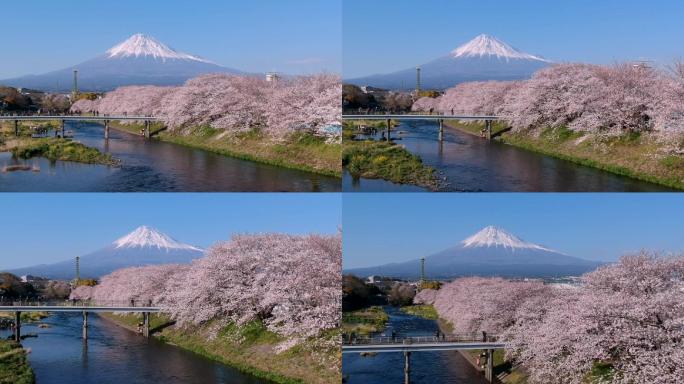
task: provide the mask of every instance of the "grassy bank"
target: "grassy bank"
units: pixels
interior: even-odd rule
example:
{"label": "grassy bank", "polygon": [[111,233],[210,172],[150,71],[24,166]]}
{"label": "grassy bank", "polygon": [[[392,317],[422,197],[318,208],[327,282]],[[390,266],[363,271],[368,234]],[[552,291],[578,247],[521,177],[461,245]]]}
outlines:
{"label": "grassy bank", "polygon": [[[620,137],[604,138],[586,133],[572,131],[563,127],[544,129],[540,134],[536,135],[529,132],[511,132],[501,133],[506,127],[500,123],[493,126],[493,135],[500,134],[500,141],[520,148],[569,161],[578,164],[599,169],[620,175],[677,189],[684,189],[684,157],[675,155],[662,155],[659,145],[650,135],[626,134]],[[450,124],[450,126],[472,134],[479,135],[482,124]]]}
{"label": "grassy bank", "polygon": [[36,157],[44,157],[51,161],[69,161],[90,164],[99,164],[113,166],[119,164],[111,155],[105,154],[94,148],[88,147],[82,144],[68,139],[56,138],[41,138],[17,143],[11,150],[14,157],[25,159]]}
{"label": "grassy bank", "polygon": [[408,306],[401,307],[401,311],[411,315],[423,318],[430,320],[438,320],[439,316],[435,308],[431,305],[412,305]]}
{"label": "grassy bank", "polygon": [[[505,360],[505,351],[500,349],[495,350],[493,355],[494,363],[494,375],[502,377],[498,381],[505,384],[527,384],[527,376],[523,370],[518,367],[513,366],[511,363]],[[467,350],[460,353],[474,365],[476,364],[476,359],[484,350]]]}
{"label": "grassy bank", "polygon": [[[336,177],[341,177],[341,170],[340,159],[342,146],[338,144],[327,144],[323,138],[307,134],[295,134],[283,141],[275,141],[255,131],[232,136],[225,135],[225,131],[206,127],[196,127],[182,135],[165,130],[158,124],[153,124],[150,129],[151,135],[160,140],[180,145],[204,150],[222,155],[286,168],[295,169]],[[113,128],[140,135],[141,125],[129,124],[112,124]]]}
{"label": "grassy bank", "polygon": [[31,384],[35,383],[35,379],[34,374],[28,362],[27,354],[20,344],[13,341],[0,340],[0,384]]}
{"label": "grassy bank", "polygon": [[[49,313],[45,312],[22,312],[20,316],[21,316],[21,323],[28,322],[37,322],[49,316]],[[8,319],[14,322],[15,314],[12,312],[0,312],[0,319]]]}
{"label": "grassy bank", "polygon": [[419,157],[411,153],[401,146],[391,142],[368,140],[353,140],[352,127],[346,124],[343,129],[343,139],[342,164],[353,177],[360,177],[372,179],[382,179],[401,184],[412,184],[434,190],[438,189],[438,182],[435,170],[424,165]]}
{"label": "grassy bank", "polygon": [[[69,161],[90,164],[98,164],[114,166],[119,162],[109,154],[105,154],[94,148],[88,147],[80,143],[67,139],[50,137],[42,138],[31,138],[31,132],[29,128],[26,124],[20,124],[20,135],[15,137],[13,125],[5,123],[0,128],[0,152],[10,151],[15,157],[26,159],[34,157],[44,157],[52,161]],[[48,126],[51,124],[43,124]]]}
{"label": "grassy bank", "polygon": [[378,306],[373,306],[366,308],[347,312],[343,312],[342,319],[342,329],[344,333],[350,335],[353,333],[359,336],[367,335],[374,332],[378,332],[384,329],[389,319],[389,317],[382,307]]}
{"label": "grassy bank", "polygon": [[[161,340],[230,366],[251,375],[278,383],[341,383],[339,364],[341,357],[339,348],[330,348],[332,341],[339,339],[339,331],[331,331],[315,339],[311,339],[279,354],[275,347],[286,339],[270,331],[260,322],[253,322],[240,326],[231,324],[222,328],[213,339],[210,335],[215,323],[189,329],[182,329],[169,326],[168,318],[163,315],[152,315],[150,321],[154,336]],[[104,315],[102,316],[132,330],[136,330],[141,319],[141,315]]]}

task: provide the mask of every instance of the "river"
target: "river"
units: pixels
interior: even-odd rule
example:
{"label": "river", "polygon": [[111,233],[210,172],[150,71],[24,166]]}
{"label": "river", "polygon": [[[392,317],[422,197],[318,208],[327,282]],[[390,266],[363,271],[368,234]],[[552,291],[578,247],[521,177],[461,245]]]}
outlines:
{"label": "river", "polygon": [[87,122],[66,122],[66,129],[74,132],[74,140],[108,153],[123,162],[121,168],[59,161],[53,164],[45,158],[35,158],[27,160],[16,160],[7,152],[0,152],[0,168],[7,165],[26,164],[39,171],[0,172],[0,191],[28,192],[33,191],[67,191],[116,192],[138,191],[151,192],[176,191],[257,192],[261,191],[274,192],[289,191],[312,192],[341,191],[341,179],[297,170],[293,170],[215,154],[210,152],[156,140],[148,140],[128,133],[110,130],[110,139],[105,142],[103,125]]}
{"label": "river", "polygon": [[[443,351],[439,352],[412,352],[411,357],[411,369],[410,378],[412,384],[483,384],[487,383],[482,373],[478,372],[461,354],[455,351]],[[343,354],[343,376],[348,384],[363,383],[386,384],[404,383],[404,358],[403,353],[379,353],[373,356],[361,356],[357,354]],[[387,306],[385,309],[389,316],[386,331],[393,329],[398,336],[434,336],[439,327],[436,321],[430,320],[407,314],[394,307]]]}
{"label": "river", "polygon": [[[50,328],[40,328],[35,324],[22,324],[22,334],[37,334],[38,338],[27,338],[22,341],[23,346],[30,349],[29,360],[36,376],[36,384],[92,384],[124,383],[205,384],[213,383],[258,384],[270,383],[240,372],[234,369],[183,349],[166,344],[153,338],[147,339],[112,323],[94,314],[89,315],[89,338],[85,347],[82,338],[82,315],[71,313],[57,313],[42,320]],[[12,333],[7,330],[0,330],[0,334],[4,337]]]}
{"label": "river", "polygon": [[[427,121],[404,121],[392,130],[392,135],[398,145],[402,145],[409,151],[421,157],[423,163],[436,169],[443,181],[445,191],[528,192],[615,192],[672,191],[669,188],[641,181],[518,148],[495,140],[489,141],[453,128],[445,127],[443,144],[438,141],[438,123]],[[364,179],[355,180],[347,174],[343,179],[343,191],[413,191],[404,186],[381,181]],[[380,138],[381,130],[375,138]]]}

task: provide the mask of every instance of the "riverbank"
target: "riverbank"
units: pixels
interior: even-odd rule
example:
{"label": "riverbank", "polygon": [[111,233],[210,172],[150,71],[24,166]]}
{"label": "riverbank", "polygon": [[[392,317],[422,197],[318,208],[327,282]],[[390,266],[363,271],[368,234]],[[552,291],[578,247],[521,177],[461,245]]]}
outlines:
{"label": "riverbank", "polygon": [[381,306],[373,306],[361,309],[342,313],[342,329],[344,334],[349,335],[353,334],[359,336],[366,336],[383,330],[389,320],[389,316]]}
{"label": "riverbank", "polygon": [[[268,330],[259,322],[251,322],[242,326],[229,325],[221,328],[215,336],[215,324],[207,324],[202,326],[182,329],[171,326],[168,318],[163,315],[150,315],[151,330],[155,338],[235,368],[250,375],[283,384],[304,383],[313,383],[328,384],[341,382],[340,363],[341,355],[338,347],[333,348],[339,338],[339,331],[331,331],[317,338],[312,338],[288,350],[278,353],[278,344],[285,342],[284,338]],[[141,316],[132,314],[123,316],[102,313],[101,317],[137,333],[137,325],[141,320]]]}
{"label": "riverbank", "polygon": [[401,311],[408,314],[430,320],[439,320],[439,316],[436,310],[432,305],[412,305],[406,306],[401,307]]}
{"label": "riverbank", "polygon": [[[22,159],[28,159],[34,157],[44,157],[51,161],[66,161],[83,163],[88,164],[98,164],[111,166],[115,166],[120,163],[110,155],[103,153],[98,150],[69,139],[52,137],[32,138],[30,132],[23,126],[21,126],[19,137],[14,135],[14,128],[9,128],[5,123],[0,130],[0,152],[11,152],[14,157]],[[21,168],[15,170],[31,170]]]}
{"label": "riverbank", "polygon": [[[527,384],[526,374],[519,367],[515,367],[509,362],[505,360],[505,351],[499,349],[494,351],[494,373],[497,377],[496,382],[507,384]],[[427,319],[432,320],[436,320],[440,331],[446,335],[456,332],[455,331],[452,324],[446,320],[440,317],[433,305],[426,304],[424,305],[415,305],[405,306],[401,308],[402,312]],[[462,351],[457,351],[475,368],[482,372],[482,368],[477,365],[477,358],[483,350],[474,350]]]}
{"label": "riverbank", "polygon": [[[522,132],[507,132],[507,127],[499,122],[493,125],[492,135],[507,144],[530,151],[553,157],[635,179],[678,189],[684,189],[684,156],[664,155],[660,145],[649,135],[629,134],[620,137],[604,138],[585,133],[571,131],[565,128],[547,128],[538,135]],[[483,124],[478,123],[462,124],[450,122],[447,126],[479,137]]]}
{"label": "riverbank", "polygon": [[[295,134],[281,142],[272,140],[257,132],[244,133],[232,136],[226,135],[224,131],[206,127],[196,127],[185,131],[183,135],[165,130],[160,123],[151,124],[150,130],[151,136],[159,140],[216,153],[222,155],[255,162],[304,171],[335,177],[341,177],[342,173],[340,162],[342,144],[326,143],[325,138],[307,134]],[[139,124],[124,124],[112,122],[111,127],[115,129],[133,134],[139,135],[143,126]]]}
{"label": "riverbank", "polygon": [[400,184],[409,184],[427,188],[434,191],[440,187],[435,169],[424,165],[421,159],[408,151],[403,147],[392,142],[369,140],[354,140],[353,127],[345,122],[343,129],[342,166],[355,178],[381,179]]}
{"label": "riverbank", "polygon": [[27,351],[22,348],[21,344],[12,341],[4,340],[0,340],[0,384],[35,384],[35,376],[28,362]]}

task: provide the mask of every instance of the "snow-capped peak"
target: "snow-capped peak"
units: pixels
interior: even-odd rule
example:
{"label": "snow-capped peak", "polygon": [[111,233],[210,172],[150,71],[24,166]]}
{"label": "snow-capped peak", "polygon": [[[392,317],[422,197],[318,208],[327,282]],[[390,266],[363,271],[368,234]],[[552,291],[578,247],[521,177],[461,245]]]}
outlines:
{"label": "snow-capped peak", "polygon": [[451,52],[451,56],[455,58],[464,57],[473,57],[494,56],[498,58],[507,60],[514,59],[523,59],[550,62],[540,57],[522,52],[492,36],[481,34],[470,41],[462,45]]}
{"label": "snow-capped peak", "polygon": [[514,249],[533,249],[556,252],[552,250],[539,245],[527,242],[508,232],[500,228],[493,226],[487,226],[475,234],[462,241],[462,245],[466,248],[473,247],[486,247],[497,246]]}
{"label": "snow-capped peak", "polygon": [[142,226],[132,232],[114,242],[115,248],[155,247],[159,249],[179,249],[188,250],[203,251],[202,249],[186,244],[181,243],[161,232],[153,228]]}
{"label": "snow-capped peak", "polygon": [[107,51],[108,58],[118,58],[148,56],[165,61],[168,59],[175,59],[190,60],[209,63],[210,62],[199,57],[176,51],[168,46],[160,42],[153,37],[138,33],[133,35],[123,42],[113,47]]}

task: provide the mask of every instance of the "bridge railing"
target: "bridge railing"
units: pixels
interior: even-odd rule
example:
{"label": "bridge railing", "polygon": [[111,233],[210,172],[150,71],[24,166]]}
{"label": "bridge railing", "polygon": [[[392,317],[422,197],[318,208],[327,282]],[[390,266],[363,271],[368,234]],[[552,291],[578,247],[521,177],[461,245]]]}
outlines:
{"label": "bridge railing", "polygon": [[386,345],[390,344],[394,345],[399,344],[406,345],[415,344],[438,343],[459,343],[492,342],[496,342],[498,338],[494,335],[487,335],[468,333],[470,334],[455,334],[436,336],[413,336],[409,337],[403,336],[398,336],[394,337],[388,336],[360,337],[353,337],[349,335],[343,336],[343,345]]}
{"label": "bridge railing", "polygon": [[112,301],[114,300],[100,300],[96,301],[88,300],[19,300],[12,300],[0,297],[0,307],[27,306],[37,306],[84,307],[138,307],[142,308],[149,307],[153,307],[152,302],[148,300]]}

